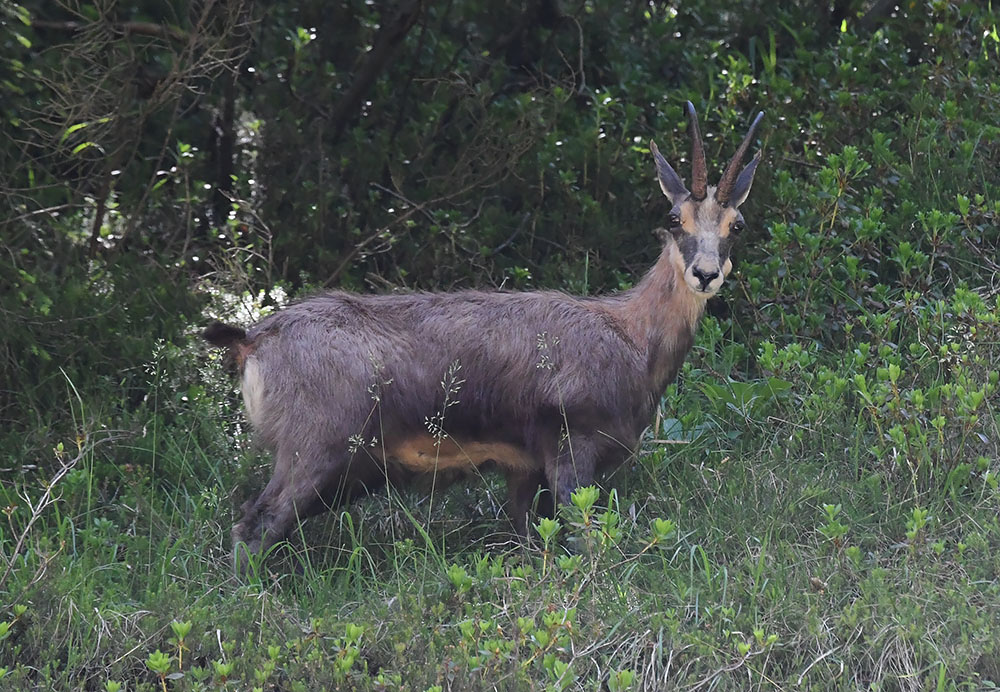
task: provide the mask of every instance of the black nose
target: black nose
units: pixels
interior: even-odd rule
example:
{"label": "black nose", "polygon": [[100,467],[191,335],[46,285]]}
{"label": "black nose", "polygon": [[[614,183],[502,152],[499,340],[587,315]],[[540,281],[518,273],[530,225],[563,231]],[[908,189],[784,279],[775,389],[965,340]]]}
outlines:
{"label": "black nose", "polygon": [[705,273],[698,268],[693,266],[692,271],[693,275],[700,281],[700,290],[705,290],[710,282],[719,276],[719,272]]}

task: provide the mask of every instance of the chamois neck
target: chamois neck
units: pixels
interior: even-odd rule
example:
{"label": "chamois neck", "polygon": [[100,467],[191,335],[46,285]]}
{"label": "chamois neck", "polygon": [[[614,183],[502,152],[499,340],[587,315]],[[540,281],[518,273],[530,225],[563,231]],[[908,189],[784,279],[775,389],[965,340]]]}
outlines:
{"label": "chamois neck", "polygon": [[674,241],[670,238],[657,261],[634,288],[626,292],[620,305],[620,317],[624,327],[638,348],[646,352],[652,390],[659,395],[675,376],[684,358],[693,344],[697,324],[705,308],[706,299],[695,294],[686,284],[682,275],[683,261]]}

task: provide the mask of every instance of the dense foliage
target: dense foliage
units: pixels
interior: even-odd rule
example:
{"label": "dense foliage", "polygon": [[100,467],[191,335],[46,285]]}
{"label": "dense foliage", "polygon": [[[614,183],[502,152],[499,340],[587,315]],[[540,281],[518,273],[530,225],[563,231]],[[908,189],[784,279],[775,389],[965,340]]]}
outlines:
{"label": "dense foliage", "polygon": [[[0,0],[0,508],[0,685],[42,689],[580,689],[986,689],[1000,685],[1000,419],[998,415],[1000,186],[1000,17],[989,3],[967,0],[791,2],[602,3],[592,0],[328,2]],[[249,444],[232,383],[195,334],[212,315],[247,321],[294,295],[332,285],[367,291],[473,286],[603,292],[628,287],[660,251],[653,232],[668,209],[653,177],[649,139],[686,175],[687,141],[682,105],[688,98],[700,109],[710,166],[726,161],[756,110],[767,111],[758,144],[764,150],[732,276],[701,327],[696,346],[635,464],[616,473],[601,496],[586,491],[528,547],[508,541],[496,479],[435,495],[381,494],[303,526],[303,533],[244,577],[233,575],[227,533],[240,503],[266,476],[267,459]]]}

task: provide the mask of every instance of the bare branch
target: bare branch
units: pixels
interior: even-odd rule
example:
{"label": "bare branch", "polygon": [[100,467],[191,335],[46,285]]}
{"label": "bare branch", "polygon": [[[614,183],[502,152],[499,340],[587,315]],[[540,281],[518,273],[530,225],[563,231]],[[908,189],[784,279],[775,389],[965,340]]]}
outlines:
{"label": "bare branch", "polygon": [[408,0],[401,7],[397,15],[380,29],[375,39],[373,47],[367,54],[352,83],[335,106],[330,117],[333,128],[333,141],[337,141],[350,121],[357,113],[364,96],[371,88],[387,64],[401,46],[404,38],[416,22],[422,10],[423,0]]}
{"label": "bare branch", "polygon": [[[110,24],[109,28],[115,33],[125,35],[134,34],[173,40],[179,42],[188,41],[188,34],[178,28],[149,22],[142,22],[130,21]],[[82,31],[88,27],[86,23],[74,21],[60,21],[34,20],[31,25],[37,29],[44,29],[74,33]]]}

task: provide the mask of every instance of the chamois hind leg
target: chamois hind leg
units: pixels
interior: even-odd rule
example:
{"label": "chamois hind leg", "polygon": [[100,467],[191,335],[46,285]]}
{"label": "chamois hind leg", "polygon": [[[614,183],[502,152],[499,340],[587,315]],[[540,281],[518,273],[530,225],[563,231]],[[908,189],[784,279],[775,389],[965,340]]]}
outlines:
{"label": "chamois hind leg", "polygon": [[553,513],[552,493],[548,489],[545,473],[541,470],[527,472],[516,470],[509,470],[506,474],[508,493],[508,505],[507,512],[516,533],[523,538],[528,536],[533,506],[537,517],[551,517]]}
{"label": "chamois hind leg", "polygon": [[254,500],[243,505],[244,514],[232,531],[233,551],[238,554],[241,542],[248,553],[262,553],[286,537],[295,522],[323,511],[326,507],[323,501],[324,490],[328,487],[332,478],[338,476],[341,465],[337,456],[330,450],[289,449],[285,447],[279,447],[274,456],[275,460],[272,477],[261,494]]}

